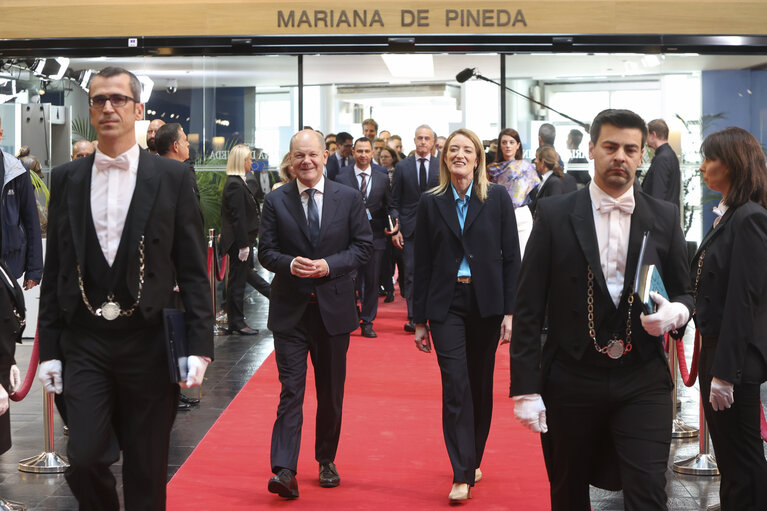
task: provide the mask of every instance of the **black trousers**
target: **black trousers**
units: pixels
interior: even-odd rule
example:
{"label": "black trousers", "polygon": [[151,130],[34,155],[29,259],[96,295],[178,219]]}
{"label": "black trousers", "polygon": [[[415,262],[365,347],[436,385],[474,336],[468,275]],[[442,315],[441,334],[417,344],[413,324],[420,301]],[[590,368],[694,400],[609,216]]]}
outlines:
{"label": "black trousers", "polygon": [[83,329],[64,329],[61,344],[63,356],[63,386],[68,418],[69,436],[67,452],[70,466],[65,475],[72,492],[78,501],[80,510],[109,511],[119,509],[116,481],[109,468],[119,457],[121,448],[123,452],[123,477],[125,510],[165,510],[169,438],[177,407],[179,387],[170,381],[162,326],[138,330],[110,332],[107,336]]}
{"label": "black trousers", "polygon": [[414,269],[414,256],[415,240],[414,236],[410,238],[403,238],[402,259],[404,270],[404,278],[405,288],[404,295],[407,303],[408,319],[412,319],[413,313],[413,291]]}
{"label": "black trousers", "polygon": [[[589,484],[603,459],[601,454],[607,450],[606,443],[612,441],[623,488],[625,509],[631,511],[667,510],[665,479],[670,448],[672,420],[671,392],[672,384],[667,365],[660,356],[631,365],[608,368],[577,361],[559,351],[544,382],[542,397],[546,406],[548,433],[541,435],[545,461],[549,479],[552,510],[590,511]],[[639,356],[635,351],[627,356]]]}
{"label": "black trousers", "polygon": [[393,280],[393,269],[394,267],[392,249],[393,247],[390,236],[386,236],[386,243],[382,258],[380,273],[380,286],[388,293],[393,293],[394,289]]}
{"label": "black trousers", "polygon": [[346,367],[346,355],[349,344],[349,334],[329,335],[323,323],[317,303],[309,304],[302,318],[294,328],[287,331],[273,332],[276,360],[282,387],[276,420],[273,428],[271,446],[271,466],[274,473],[285,467],[296,472],[300,445],[303,416],[302,410],[306,384],[307,352],[314,368],[317,402],[315,458],[320,464],[334,461],[340,436]]}
{"label": "black trousers", "polygon": [[270,283],[261,277],[252,267],[249,260],[252,255],[245,261],[240,261],[237,256],[238,250],[229,251],[229,265],[226,290],[226,307],[228,323],[230,329],[241,329],[248,326],[245,321],[243,309],[245,288],[245,284],[248,283],[260,293],[268,298],[270,297]]}
{"label": "black trousers", "polygon": [[716,343],[704,337],[699,361],[701,399],[717,462],[721,474],[720,489],[721,511],[754,511],[767,509],[767,461],[764,456],[763,442],[760,433],[760,414],[763,414],[760,399],[760,382],[763,381],[765,369],[759,353],[751,345],[744,358],[744,362],[754,366],[745,370],[743,374],[760,375],[751,382],[744,382],[734,387],[734,402],[729,409],[714,411],[709,401],[712,376],[711,370],[715,357]]}
{"label": "black trousers", "polygon": [[496,351],[500,333],[501,316],[481,317],[476,302],[473,285],[457,283],[446,319],[442,322],[429,322],[442,379],[442,412],[443,432],[454,475],[452,481],[474,484],[475,469],[480,466],[489,432],[492,417],[493,377]]}
{"label": "black trousers", "polygon": [[361,309],[360,320],[361,324],[371,324],[376,317],[377,313],[379,298],[378,292],[381,261],[384,253],[383,249],[373,251],[371,259],[357,270],[357,275],[356,284],[361,304],[360,311]]}

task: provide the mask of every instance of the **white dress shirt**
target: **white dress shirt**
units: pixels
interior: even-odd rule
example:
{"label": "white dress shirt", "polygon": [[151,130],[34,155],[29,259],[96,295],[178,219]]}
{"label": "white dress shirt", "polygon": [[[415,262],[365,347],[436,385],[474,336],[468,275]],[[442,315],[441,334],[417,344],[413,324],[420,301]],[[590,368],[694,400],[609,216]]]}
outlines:
{"label": "white dress shirt", "polygon": [[[313,187],[316,191],[314,195],[314,201],[316,205],[318,213],[319,224],[322,225],[322,214],[325,178],[324,175],[314,187]],[[301,201],[305,216],[308,223],[308,203],[309,195],[305,192],[309,187],[305,186],[298,180],[296,180]]]}
{"label": "white dress shirt", "polygon": [[119,246],[129,208],[135,188],[140,149],[137,143],[130,149],[116,158],[110,158],[97,149],[92,171],[90,196],[92,217],[96,233],[103,253],[110,267],[113,263]]}
{"label": "white dress shirt", "polygon": [[541,175],[541,184],[539,185],[539,189],[542,187],[547,180],[553,173],[553,172],[554,171],[550,170],[545,173]]}
{"label": "white dress shirt", "polygon": [[[603,210],[602,202],[612,200],[611,196],[599,188],[592,179],[589,186],[596,232],[598,242],[601,267],[611,298],[617,308],[624,285],[631,220],[631,215],[616,208],[606,214]],[[630,198],[633,205],[634,189],[632,187],[615,200],[626,200]]]}
{"label": "white dress shirt", "polygon": [[414,153],[415,160],[416,166],[416,174],[418,179],[418,183],[420,187],[420,170],[421,158],[425,158],[423,162],[426,170],[427,181],[428,179],[431,154],[428,154],[424,157],[422,157],[416,153]]}
{"label": "white dress shirt", "polygon": [[362,183],[362,179],[361,174],[364,173],[366,174],[366,185],[365,200],[369,196],[371,184],[372,174],[372,167],[369,166],[367,169],[363,170],[355,165],[354,168],[354,172],[356,177],[358,190],[360,188]]}

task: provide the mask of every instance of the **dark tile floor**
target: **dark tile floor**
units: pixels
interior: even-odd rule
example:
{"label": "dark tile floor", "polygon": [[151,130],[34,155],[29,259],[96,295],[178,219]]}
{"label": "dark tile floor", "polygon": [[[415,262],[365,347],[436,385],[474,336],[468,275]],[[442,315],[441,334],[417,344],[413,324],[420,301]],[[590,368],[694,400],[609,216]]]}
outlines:
{"label": "dark tile floor", "polygon": [[[260,330],[260,335],[251,337],[216,336],[216,362],[209,367],[204,385],[201,406],[187,412],[179,412],[172,433],[168,477],[173,475],[226,407],[273,349],[273,340],[266,327],[268,302],[253,290],[246,293],[246,310],[249,325]],[[28,396],[21,402],[12,404],[13,448],[0,457],[0,497],[24,503],[28,510],[76,510],[76,503],[70,493],[63,476],[59,474],[33,474],[17,471],[18,460],[43,452],[42,397],[40,386],[35,383]],[[719,477],[682,475],[669,469],[667,480],[670,510],[706,510],[708,506],[718,503]],[[680,384],[681,417],[689,425],[698,425],[697,388],[688,389]],[[611,511],[624,509],[621,492],[609,492],[592,488],[591,494],[594,511]],[[699,452],[698,439],[673,440],[670,463],[693,456]],[[54,450],[63,456],[66,452],[66,441],[58,415],[54,413]],[[17,348],[18,366],[26,371],[31,351],[31,341]],[[113,470],[120,484],[120,465],[116,464]],[[767,402],[767,391],[763,390],[762,399]]]}

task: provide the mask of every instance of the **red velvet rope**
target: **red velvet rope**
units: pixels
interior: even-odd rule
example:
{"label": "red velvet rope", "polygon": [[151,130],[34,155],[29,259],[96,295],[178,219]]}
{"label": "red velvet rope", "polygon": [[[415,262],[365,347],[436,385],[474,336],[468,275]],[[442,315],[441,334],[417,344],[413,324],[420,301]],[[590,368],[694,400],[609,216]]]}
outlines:
{"label": "red velvet rope", "polygon": [[23,400],[28,393],[35,378],[39,359],[38,335],[36,333],[29,365],[25,379],[20,388],[9,396],[11,400],[17,402]]}
{"label": "red velvet rope", "polygon": [[214,255],[215,247],[211,246],[208,249],[208,259],[207,257],[208,274],[210,275],[212,271],[217,281],[223,281],[226,274],[226,270],[228,259],[228,254],[226,254],[221,258],[220,262]]}
{"label": "red velvet rope", "polygon": [[228,254],[225,254],[221,259],[220,264],[217,268],[216,274],[216,278],[219,282],[223,280],[226,274],[226,270],[228,261]]}
{"label": "red velvet rope", "polygon": [[[760,423],[761,437],[764,442],[767,442],[767,421],[764,416],[763,407],[762,408],[762,412],[760,415]],[[761,401],[760,404],[761,406]]]}
{"label": "red velvet rope", "polygon": [[699,330],[696,329],[694,344],[694,348],[691,365],[692,365],[692,369],[688,370],[683,343],[682,339],[677,339],[676,342],[678,363],[682,380],[686,387],[692,387],[698,377],[698,362],[700,351],[700,335]]}

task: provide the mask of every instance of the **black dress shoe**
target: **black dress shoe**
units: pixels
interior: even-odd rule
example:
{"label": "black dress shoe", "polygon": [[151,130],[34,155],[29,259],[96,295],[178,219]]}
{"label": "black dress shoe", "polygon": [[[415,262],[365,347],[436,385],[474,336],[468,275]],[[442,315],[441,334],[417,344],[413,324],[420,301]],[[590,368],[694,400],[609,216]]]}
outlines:
{"label": "black dress shoe", "polygon": [[247,326],[242,328],[236,329],[231,329],[227,331],[228,334],[251,335],[256,335],[260,332],[256,329],[253,329]]}
{"label": "black dress shoe", "polygon": [[414,333],[416,328],[414,323],[412,321],[408,321],[408,322],[404,324],[404,331],[411,333]]}
{"label": "black dress shoe", "polygon": [[179,397],[180,402],[183,403],[190,405],[195,406],[199,405],[200,401],[200,399],[194,398],[189,397],[183,394],[180,394]]}
{"label": "black dress shoe", "polygon": [[340,478],[335,465],[332,461],[327,463],[321,463],[319,466],[319,483],[321,487],[328,488],[340,486]]}
{"label": "black dress shoe", "polygon": [[288,469],[281,469],[278,473],[269,479],[268,486],[268,492],[275,493],[283,497],[289,499],[293,499],[299,496],[297,481],[293,472]]}
{"label": "black dress shoe", "polygon": [[394,301],[394,292],[392,291],[386,293],[386,296],[384,300],[384,303],[390,303]]}
{"label": "black dress shoe", "polygon": [[189,404],[184,403],[180,401],[179,401],[177,405],[177,409],[180,411],[190,411],[192,408],[193,407]]}
{"label": "black dress shoe", "polygon": [[365,325],[361,325],[361,334],[363,337],[370,338],[375,338],[377,337],[377,333],[373,330],[372,325],[373,324],[363,324]]}
{"label": "black dress shoe", "polygon": [[388,293],[386,291],[383,287],[379,287],[379,291],[378,292],[379,296],[384,296]]}

